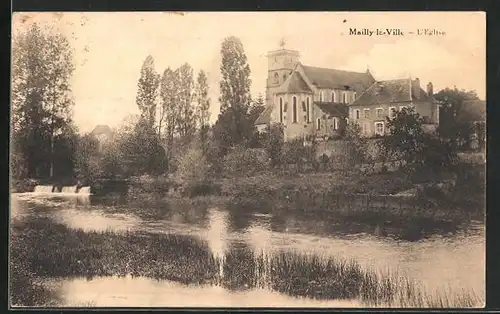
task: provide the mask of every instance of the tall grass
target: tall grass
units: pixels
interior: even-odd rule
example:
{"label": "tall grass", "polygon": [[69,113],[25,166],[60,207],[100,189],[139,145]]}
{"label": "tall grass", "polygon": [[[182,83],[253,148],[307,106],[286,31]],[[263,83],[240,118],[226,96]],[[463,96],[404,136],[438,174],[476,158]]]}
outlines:
{"label": "tall grass", "polygon": [[[36,282],[44,278],[109,276],[114,275],[123,276],[128,275],[170,280],[187,284],[217,284],[232,290],[266,288],[290,295],[320,299],[357,299],[368,306],[399,307],[464,307],[481,306],[482,298],[468,290],[458,292],[450,290],[430,292],[408,277],[392,273],[381,273],[361,267],[356,261],[287,251],[265,254],[246,247],[233,247],[224,255],[222,277],[219,272],[221,260],[213,254],[205,241],[192,236],[166,234],[97,232],[86,232],[66,228],[49,220],[39,219],[14,226],[11,241],[11,298],[22,305],[47,304],[46,300],[51,300],[50,296],[40,297],[41,291],[36,289]],[[30,289],[34,293],[26,295]]]}

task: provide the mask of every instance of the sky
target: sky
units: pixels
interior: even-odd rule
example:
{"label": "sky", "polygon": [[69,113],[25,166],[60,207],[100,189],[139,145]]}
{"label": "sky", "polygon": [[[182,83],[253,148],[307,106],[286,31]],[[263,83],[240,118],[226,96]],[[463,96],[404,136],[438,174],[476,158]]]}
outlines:
{"label": "sky", "polygon": [[[285,39],[285,48],[299,51],[301,64],[364,72],[368,68],[377,80],[411,77],[420,79],[423,89],[431,80],[435,92],[447,87],[476,91],[483,100],[486,96],[486,15],[482,12],[230,12],[178,13],[168,12],[87,12],[41,13],[15,13],[13,20],[13,36],[24,30],[34,22],[49,25],[68,37],[74,49],[75,70],[71,83],[74,100],[74,120],[81,133],[90,132],[98,123],[116,127],[127,117],[139,113],[135,100],[141,65],[148,55],[154,56],[156,72],[162,73],[167,67],[176,68],[186,62],[193,67],[196,75],[199,70],[207,71],[211,103],[211,122],[215,121],[219,112],[220,48],[224,37],[235,36],[241,39],[251,69],[252,95],[264,94],[267,75],[267,51],[279,49],[280,39]],[[404,36],[377,36],[349,35],[349,28],[377,30],[395,27],[403,32]],[[445,35],[416,35],[417,29],[441,30]]]}

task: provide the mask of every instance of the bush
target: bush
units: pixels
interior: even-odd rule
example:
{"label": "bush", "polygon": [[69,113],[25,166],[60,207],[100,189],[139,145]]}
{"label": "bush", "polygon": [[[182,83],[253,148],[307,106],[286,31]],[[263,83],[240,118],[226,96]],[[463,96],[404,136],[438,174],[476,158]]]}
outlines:
{"label": "bush", "polygon": [[242,147],[237,147],[232,151],[224,157],[223,163],[224,167],[224,173],[231,176],[244,174],[247,175],[252,175],[263,171],[267,169],[269,164],[269,159],[268,155],[265,150],[259,149],[246,149]]}
{"label": "bush", "polygon": [[177,167],[176,176],[183,181],[194,182],[203,182],[207,180],[211,172],[211,168],[201,148],[189,148],[177,159]]}

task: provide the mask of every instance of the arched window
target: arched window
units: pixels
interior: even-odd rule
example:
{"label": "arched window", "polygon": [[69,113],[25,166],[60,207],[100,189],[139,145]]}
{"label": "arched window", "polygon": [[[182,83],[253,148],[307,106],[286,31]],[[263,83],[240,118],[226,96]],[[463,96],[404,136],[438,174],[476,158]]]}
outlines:
{"label": "arched window", "polygon": [[280,123],[283,123],[283,100],[280,96],[279,102],[280,108]]}
{"label": "arched window", "polygon": [[296,123],[297,121],[297,100],[295,96],[293,98],[293,107],[292,109],[293,113],[292,112],[293,118],[293,123]]}
{"label": "arched window", "polygon": [[309,97],[307,97],[306,102],[306,119],[307,123],[310,123],[311,121],[311,115],[310,106]]}
{"label": "arched window", "polygon": [[335,94],[332,90],[332,93],[331,95],[332,97],[331,96],[332,102],[335,102]]}
{"label": "arched window", "polygon": [[317,120],[317,124],[316,129],[319,130],[320,130],[321,126],[321,120],[319,117]]}
{"label": "arched window", "polygon": [[345,91],[343,94],[343,103],[347,103],[347,94]]}

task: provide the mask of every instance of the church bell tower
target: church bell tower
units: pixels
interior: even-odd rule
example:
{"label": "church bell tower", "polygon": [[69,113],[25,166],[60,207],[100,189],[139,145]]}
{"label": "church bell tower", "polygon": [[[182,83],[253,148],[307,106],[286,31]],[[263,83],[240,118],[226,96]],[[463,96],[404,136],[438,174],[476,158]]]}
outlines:
{"label": "church bell tower", "polygon": [[280,49],[268,52],[267,56],[268,60],[268,76],[266,86],[266,104],[272,104],[272,95],[274,90],[278,87],[283,84],[288,77],[295,66],[299,61],[299,52],[294,50],[284,49],[285,41],[282,39],[280,42]]}

